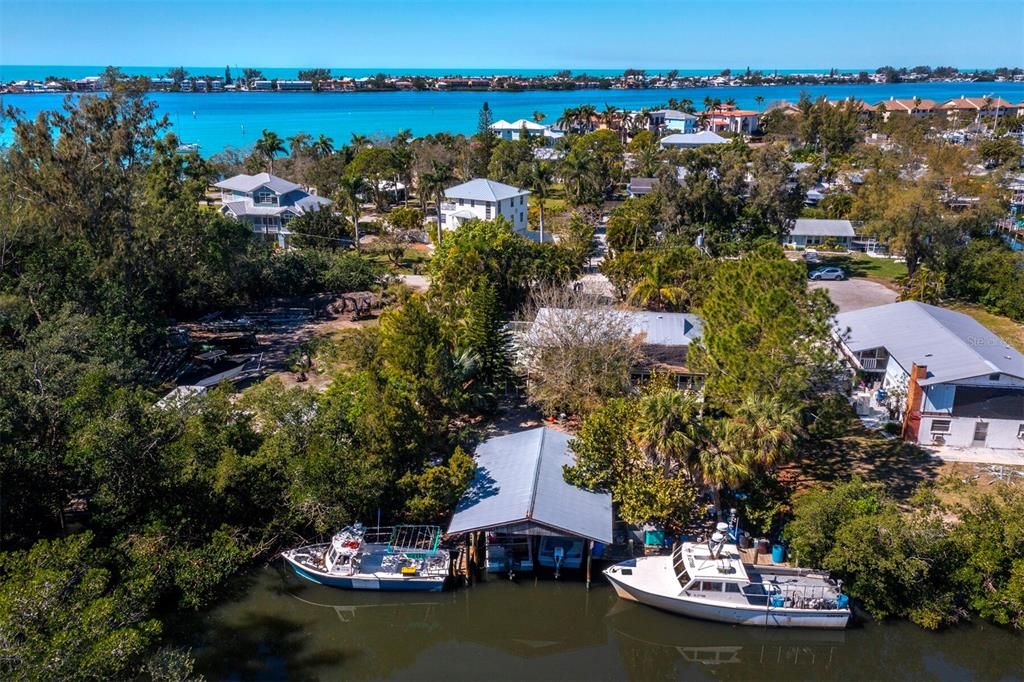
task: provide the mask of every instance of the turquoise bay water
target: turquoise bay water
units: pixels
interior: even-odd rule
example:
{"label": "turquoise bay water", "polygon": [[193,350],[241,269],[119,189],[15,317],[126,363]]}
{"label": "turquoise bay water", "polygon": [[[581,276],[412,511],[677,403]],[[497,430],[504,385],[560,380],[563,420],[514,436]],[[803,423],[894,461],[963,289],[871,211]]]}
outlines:
{"label": "turquoise bay water", "polygon": [[[228,146],[244,148],[252,145],[265,128],[286,137],[302,132],[329,135],[338,146],[349,141],[351,134],[392,134],[407,127],[416,136],[437,132],[472,133],[476,129],[479,110],[485,100],[491,106],[495,120],[529,118],[535,110],[546,114],[545,122],[554,122],[565,108],[587,103],[602,109],[607,103],[618,108],[636,109],[664,104],[670,97],[692,100],[699,109],[704,98],[735,99],[740,107],[763,108],[778,100],[796,101],[802,91],[835,99],[852,96],[872,103],[892,97],[919,97],[942,101],[955,97],[996,95],[1014,103],[1024,101],[1024,83],[930,83],[882,85],[765,86],[642,90],[601,90],[501,92],[378,92],[323,94],[299,93],[151,93],[160,114],[167,114],[175,132],[183,142],[199,144],[202,155],[209,156]],[[27,116],[61,107],[65,96],[49,94],[3,96],[2,106],[15,106]],[[0,132],[1,142],[10,142],[10,129]]]}

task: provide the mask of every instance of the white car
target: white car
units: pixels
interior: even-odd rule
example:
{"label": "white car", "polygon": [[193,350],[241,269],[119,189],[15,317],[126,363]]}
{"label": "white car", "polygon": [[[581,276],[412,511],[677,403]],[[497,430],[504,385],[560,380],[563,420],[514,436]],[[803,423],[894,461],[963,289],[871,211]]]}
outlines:
{"label": "white car", "polygon": [[845,273],[841,268],[835,267],[823,267],[815,270],[809,273],[809,278],[816,281],[825,280],[831,280],[840,281],[845,279]]}

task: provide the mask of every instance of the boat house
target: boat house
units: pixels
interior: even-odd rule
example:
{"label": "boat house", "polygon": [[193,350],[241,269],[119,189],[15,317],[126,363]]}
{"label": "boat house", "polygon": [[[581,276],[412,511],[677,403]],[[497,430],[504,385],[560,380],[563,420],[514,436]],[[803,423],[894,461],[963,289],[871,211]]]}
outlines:
{"label": "boat house", "polygon": [[499,573],[530,572],[537,565],[553,568],[556,574],[563,568],[581,568],[585,560],[588,566],[593,543],[611,544],[613,536],[612,500],[610,494],[587,491],[564,481],[563,467],[575,463],[569,445],[570,435],[545,427],[540,427],[486,440],[475,452],[476,468],[473,480],[457,506],[448,529],[448,535],[484,533],[486,541],[486,564],[488,571]]}

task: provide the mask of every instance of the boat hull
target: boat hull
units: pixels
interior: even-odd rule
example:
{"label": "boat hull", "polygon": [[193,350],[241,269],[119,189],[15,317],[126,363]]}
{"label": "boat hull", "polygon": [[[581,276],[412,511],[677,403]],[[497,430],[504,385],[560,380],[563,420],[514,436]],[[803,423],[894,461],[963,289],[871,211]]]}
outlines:
{"label": "boat hull", "polygon": [[342,589],[377,591],[442,591],[445,583],[445,578],[420,576],[404,576],[392,574],[357,574],[350,576],[335,576],[312,570],[293,561],[285,555],[285,559],[296,575],[316,584]]}
{"label": "boat hull", "polygon": [[773,627],[828,629],[845,629],[851,614],[848,610],[812,610],[758,606],[744,607],[718,605],[686,598],[657,594],[645,591],[622,580],[612,573],[605,571],[606,576],[619,597],[676,614],[698,619],[738,625],[750,625]]}

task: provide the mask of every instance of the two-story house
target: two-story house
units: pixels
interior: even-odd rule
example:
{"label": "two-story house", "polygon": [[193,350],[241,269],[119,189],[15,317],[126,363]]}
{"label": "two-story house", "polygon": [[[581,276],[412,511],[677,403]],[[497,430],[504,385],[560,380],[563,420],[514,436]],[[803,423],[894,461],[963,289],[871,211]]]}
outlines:
{"label": "two-story house", "polygon": [[1024,355],[969,316],[947,309],[912,301],[891,304],[842,313],[836,316],[835,333],[841,351],[854,370],[892,394],[901,397],[903,417],[902,432],[904,439],[912,442],[952,446],[1024,449]]}
{"label": "two-story house", "polygon": [[445,198],[440,207],[440,221],[444,229],[455,229],[463,222],[471,219],[492,220],[501,215],[510,222],[514,230],[524,234],[528,228],[528,199],[529,191],[491,180],[478,178],[445,190]]}
{"label": "two-story house", "polygon": [[329,199],[311,194],[299,185],[267,173],[253,175],[240,174],[216,183],[222,194],[222,210],[224,214],[251,224],[254,234],[268,240],[276,240],[281,247],[286,246],[290,233],[287,225],[292,219],[309,211],[315,211],[328,206],[332,203]]}

